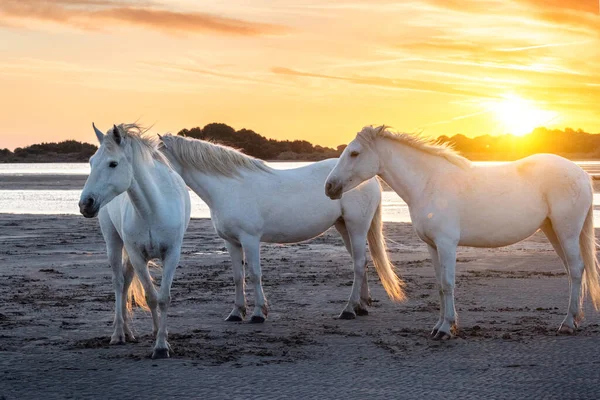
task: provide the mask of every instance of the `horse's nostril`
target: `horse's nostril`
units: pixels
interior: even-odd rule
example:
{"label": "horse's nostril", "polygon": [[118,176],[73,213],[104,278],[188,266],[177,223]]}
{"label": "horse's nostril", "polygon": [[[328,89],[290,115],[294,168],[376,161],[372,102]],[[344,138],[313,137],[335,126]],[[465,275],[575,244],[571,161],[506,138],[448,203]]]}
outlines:
{"label": "horse's nostril", "polygon": [[90,197],[91,198],[88,198],[86,202],[86,206],[89,207],[93,206],[94,202],[94,199]]}
{"label": "horse's nostril", "polygon": [[332,183],[328,182],[326,185],[326,190],[329,191],[331,190],[333,186]]}

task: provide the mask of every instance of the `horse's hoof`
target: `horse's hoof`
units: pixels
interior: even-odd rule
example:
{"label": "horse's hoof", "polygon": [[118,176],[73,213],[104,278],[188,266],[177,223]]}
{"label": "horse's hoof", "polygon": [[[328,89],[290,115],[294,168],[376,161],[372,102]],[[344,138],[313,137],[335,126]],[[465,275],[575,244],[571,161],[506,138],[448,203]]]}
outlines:
{"label": "horse's hoof", "polygon": [[154,349],[153,353],[152,354],[152,359],[161,359],[168,358],[170,357],[169,352],[169,350],[165,348],[166,349]]}
{"label": "horse's hoof", "polygon": [[112,337],[110,341],[110,345],[124,345],[126,344],[126,340],[124,336],[115,336],[117,337]]}
{"label": "horse's hoof", "polygon": [[433,338],[437,335],[438,331],[438,329],[433,329],[431,333],[430,332],[430,337]]}
{"label": "horse's hoof", "polygon": [[450,333],[447,333],[442,331],[438,331],[433,338],[433,340],[445,341],[451,339],[451,337],[452,337]]}
{"label": "horse's hoof", "polygon": [[364,308],[357,308],[355,311],[357,316],[365,316],[369,314],[368,310]]}
{"label": "horse's hoof", "polygon": [[562,324],[559,329],[558,331],[560,334],[564,334],[571,335],[575,333],[575,329],[563,324]]}
{"label": "horse's hoof", "polygon": [[356,314],[348,311],[344,311],[340,314],[339,319],[346,320],[351,320],[356,318]]}
{"label": "horse's hoof", "polygon": [[225,321],[232,322],[239,322],[243,321],[242,317],[241,317],[237,315],[229,315],[226,319]]}
{"label": "horse's hoof", "polygon": [[253,315],[250,320],[249,322],[252,323],[263,323],[265,322],[265,318],[261,316]]}

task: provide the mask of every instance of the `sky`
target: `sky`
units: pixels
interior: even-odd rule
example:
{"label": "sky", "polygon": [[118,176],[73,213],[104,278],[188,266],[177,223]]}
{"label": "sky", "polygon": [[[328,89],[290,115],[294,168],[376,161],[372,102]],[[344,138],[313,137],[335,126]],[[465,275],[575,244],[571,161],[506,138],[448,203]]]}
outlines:
{"label": "sky", "polygon": [[72,139],[94,142],[92,122],[105,131],[115,123],[138,121],[160,134],[220,121],[237,129],[246,128],[275,139],[303,139],[327,147],[349,142],[364,125],[387,124],[400,131],[437,135],[525,134],[536,126],[580,128],[589,132],[600,133],[600,20],[598,0],[415,0],[409,1],[359,0],[146,0],[0,0],[0,148],[13,148],[39,142]]}

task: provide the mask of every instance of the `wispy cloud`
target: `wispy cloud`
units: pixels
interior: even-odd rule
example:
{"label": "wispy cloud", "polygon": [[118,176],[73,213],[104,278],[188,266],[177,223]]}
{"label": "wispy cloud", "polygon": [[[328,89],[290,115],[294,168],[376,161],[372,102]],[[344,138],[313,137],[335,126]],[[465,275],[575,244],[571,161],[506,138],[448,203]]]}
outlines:
{"label": "wispy cloud", "polygon": [[425,92],[431,92],[456,96],[471,96],[490,97],[485,93],[465,90],[456,88],[451,85],[441,83],[416,80],[400,79],[372,76],[354,76],[350,77],[329,75],[304,72],[282,67],[275,67],[270,70],[276,74],[282,75],[303,77],[335,80],[353,84],[377,86],[382,87],[403,90]]}
{"label": "wispy cloud", "polygon": [[144,2],[81,0],[60,0],[53,2],[38,0],[0,0],[0,15],[6,18],[23,21],[34,20],[63,24],[84,29],[95,29],[102,28],[108,25],[121,25],[138,26],[169,33],[209,33],[227,35],[251,36],[283,34],[288,28],[279,25],[249,21],[199,12],[182,12],[168,10],[152,6]]}

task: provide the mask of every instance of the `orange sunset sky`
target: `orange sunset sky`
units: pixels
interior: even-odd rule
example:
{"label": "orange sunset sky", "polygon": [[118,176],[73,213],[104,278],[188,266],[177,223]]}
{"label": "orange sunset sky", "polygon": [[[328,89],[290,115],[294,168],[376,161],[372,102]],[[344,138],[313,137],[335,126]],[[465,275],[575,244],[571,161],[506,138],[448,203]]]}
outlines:
{"label": "orange sunset sky", "polygon": [[92,120],[105,131],[111,124],[138,120],[158,133],[223,121],[237,129],[245,127],[275,139],[303,139],[329,147],[348,142],[363,125],[384,123],[404,131],[424,130],[425,135],[526,133],[536,126],[581,128],[589,132],[600,132],[600,20],[597,1],[537,0],[415,0],[411,1],[259,0],[198,1],[194,0],[0,0],[0,147],[12,148],[43,141],[56,141],[70,138],[93,142]]}

